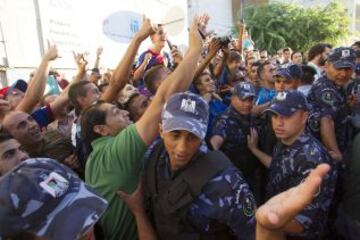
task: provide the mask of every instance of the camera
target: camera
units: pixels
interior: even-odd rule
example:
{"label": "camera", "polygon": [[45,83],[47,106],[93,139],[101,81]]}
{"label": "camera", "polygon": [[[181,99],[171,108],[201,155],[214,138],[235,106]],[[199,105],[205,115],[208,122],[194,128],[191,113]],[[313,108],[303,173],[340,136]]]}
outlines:
{"label": "camera", "polygon": [[223,47],[227,47],[229,43],[230,43],[232,39],[231,36],[223,36],[221,37],[216,37],[215,39],[219,41],[221,46]]}

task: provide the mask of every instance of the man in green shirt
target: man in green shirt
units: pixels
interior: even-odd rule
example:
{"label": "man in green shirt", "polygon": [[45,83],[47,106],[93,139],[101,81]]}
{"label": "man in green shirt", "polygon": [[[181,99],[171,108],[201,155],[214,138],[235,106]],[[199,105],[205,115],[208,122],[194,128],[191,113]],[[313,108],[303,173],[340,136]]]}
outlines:
{"label": "man in green shirt", "polygon": [[[130,211],[126,206],[123,201],[118,198],[116,194],[117,190],[122,189],[128,192],[133,192],[137,185],[140,174],[142,170],[142,158],[147,145],[151,144],[158,134],[158,129],[162,107],[170,96],[177,92],[184,91],[188,89],[194,76],[197,64],[202,48],[202,41],[198,31],[200,21],[197,17],[193,23],[189,33],[189,48],[183,60],[172,74],[162,83],[147,110],[141,118],[134,124],[130,124],[129,116],[127,111],[121,110],[112,104],[100,102],[84,110],[81,122],[82,133],[85,141],[91,142],[93,150],[87,161],[85,171],[85,180],[91,186],[109,202],[109,206],[102,218],[100,222],[106,239],[137,239],[136,227],[134,219]],[[124,64],[128,64],[130,73],[131,67],[131,63],[134,58],[140,44],[144,40],[155,31],[147,18],[141,28],[130,44],[123,60]]]}

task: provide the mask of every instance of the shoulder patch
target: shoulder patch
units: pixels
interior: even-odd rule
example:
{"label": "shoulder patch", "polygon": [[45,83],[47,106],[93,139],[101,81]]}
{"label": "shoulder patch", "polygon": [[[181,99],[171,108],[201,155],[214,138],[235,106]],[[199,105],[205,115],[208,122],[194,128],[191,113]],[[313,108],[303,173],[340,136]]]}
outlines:
{"label": "shoulder patch", "polygon": [[322,101],[323,101],[328,104],[333,105],[333,104],[335,100],[335,94],[331,91],[324,91],[321,95],[321,97]]}
{"label": "shoulder patch", "polygon": [[255,200],[252,194],[247,192],[244,198],[242,206],[243,206],[243,211],[245,216],[250,217],[254,216],[256,207]]}

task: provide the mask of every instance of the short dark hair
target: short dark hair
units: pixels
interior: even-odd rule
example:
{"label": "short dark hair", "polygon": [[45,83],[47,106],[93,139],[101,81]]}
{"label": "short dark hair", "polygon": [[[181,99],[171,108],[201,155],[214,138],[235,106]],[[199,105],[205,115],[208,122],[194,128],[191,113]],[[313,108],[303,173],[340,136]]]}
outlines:
{"label": "short dark hair", "polygon": [[194,79],[193,84],[196,90],[198,90],[198,86],[201,82],[200,81],[201,77],[205,76],[206,75],[210,75],[208,76],[212,77],[210,73],[207,71],[203,71],[198,77]]}
{"label": "short dark hair", "polygon": [[1,126],[0,127],[0,143],[13,139],[15,138],[7,131]]}
{"label": "short dark hair", "polygon": [[352,47],[355,46],[360,48],[360,41],[356,41],[351,45]]}
{"label": "short dark hair", "polygon": [[147,89],[153,94],[155,94],[157,89],[156,90],[155,84],[155,80],[156,82],[159,78],[159,74],[163,69],[165,72],[166,68],[165,66],[161,64],[162,65],[156,65],[147,70],[144,75],[144,82]]}
{"label": "short dark hair", "polygon": [[260,76],[266,65],[272,64],[272,62],[268,60],[265,61],[259,65],[259,66],[257,70],[258,77],[262,77]]}
{"label": "short dark hair", "polygon": [[308,53],[308,60],[310,61],[312,60],[317,56],[323,53],[324,51],[325,53],[326,48],[332,48],[332,45],[325,43],[321,43],[317,44],[310,48],[310,49]]}
{"label": "short dark hair", "polygon": [[296,53],[300,53],[302,56],[302,52],[298,51],[293,51],[291,55],[291,59],[293,59],[293,57]]}
{"label": "short dark hair", "polygon": [[227,61],[230,62],[238,61],[242,61],[242,57],[239,51],[235,50],[230,50],[229,55]]}
{"label": "short dark hair", "polygon": [[105,124],[106,120],[106,111],[104,111],[100,109],[101,105],[105,103],[104,101],[99,101],[99,102],[84,109],[81,119],[81,135],[84,141],[88,144],[100,137],[101,137],[101,135],[93,131],[94,126],[98,125],[102,125]]}
{"label": "short dark hair", "polygon": [[303,73],[301,79],[301,83],[305,85],[305,84],[310,85],[312,84],[315,78],[314,77],[315,73],[316,74],[315,68],[314,70],[311,66],[303,65],[301,65]]}
{"label": "short dark hair", "polygon": [[80,114],[81,110],[81,108],[77,100],[78,97],[85,97],[86,95],[86,90],[85,86],[91,83],[91,82],[87,80],[83,80],[73,84],[70,86],[68,94],[70,102],[72,103],[75,109],[75,113],[78,115]]}

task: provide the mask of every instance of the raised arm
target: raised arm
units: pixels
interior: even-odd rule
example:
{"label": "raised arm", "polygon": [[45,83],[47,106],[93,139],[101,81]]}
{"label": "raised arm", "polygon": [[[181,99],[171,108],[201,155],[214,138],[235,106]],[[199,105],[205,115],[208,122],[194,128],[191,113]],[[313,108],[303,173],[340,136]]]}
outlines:
{"label": "raised arm", "polygon": [[77,53],[73,52],[73,56],[78,69],[78,71],[74,79],[74,82],[80,81],[80,80],[84,79],[84,78],[86,74],[86,67],[88,62],[87,61],[84,56],[84,54]]}
{"label": "raised arm", "polygon": [[146,70],[147,66],[148,65],[150,60],[152,56],[152,54],[150,53],[146,53],[142,62],[136,70],[135,70],[133,78],[133,81],[137,82],[142,79]]}
{"label": "raised arm", "polygon": [[94,68],[97,68],[98,70],[99,66],[100,60],[102,52],[103,52],[103,48],[102,47],[98,47],[96,53],[96,59],[95,61]]}
{"label": "raised arm", "polygon": [[243,51],[243,44],[244,34],[246,27],[244,23],[240,23],[239,28],[239,39],[238,39],[236,47],[239,52],[242,53]]}
{"label": "raised arm", "polygon": [[142,26],[139,32],[135,34],[135,35],[128,48],[124,56],[120,62],[111,77],[109,85],[105,92],[101,97],[101,100],[108,102],[112,102],[117,96],[119,92],[126,84],[129,80],[133,62],[136,54],[140,45],[154,30],[154,29],[149,19],[145,18],[143,22]]}
{"label": "raised arm", "polygon": [[35,106],[39,103],[44,93],[50,68],[50,62],[55,59],[59,57],[57,49],[55,45],[51,45],[53,46],[49,46],[48,50],[43,57],[41,62],[35,73],[34,77],[29,84],[29,86],[23,98],[15,110],[30,113],[34,110]]}
{"label": "raised arm", "polygon": [[216,55],[221,46],[219,41],[215,39],[214,39],[210,42],[209,47],[209,51],[205,59],[197,67],[194,79],[195,79],[200,76],[209,64],[211,61]]}
{"label": "raised arm", "polygon": [[199,18],[195,16],[189,34],[189,48],[182,61],[172,74],[169,75],[168,78],[163,81],[158,90],[150,105],[140,120],[136,124],[137,131],[143,140],[145,144],[150,144],[155,139],[158,134],[158,129],[161,113],[163,106],[169,97],[175,93],[188,90],[196,71],[196,66],[199,59],[202,48],[202,41],[198,31]]}
{"label": "raised arm", "polygon": [[220,77],[221,74],[223,70],[226,65],[227,60],[229,53],[229,49],[227,48],[222,48],[222,51],[223,55],[221,59],[214,67],[213,73],[215,77]]}

